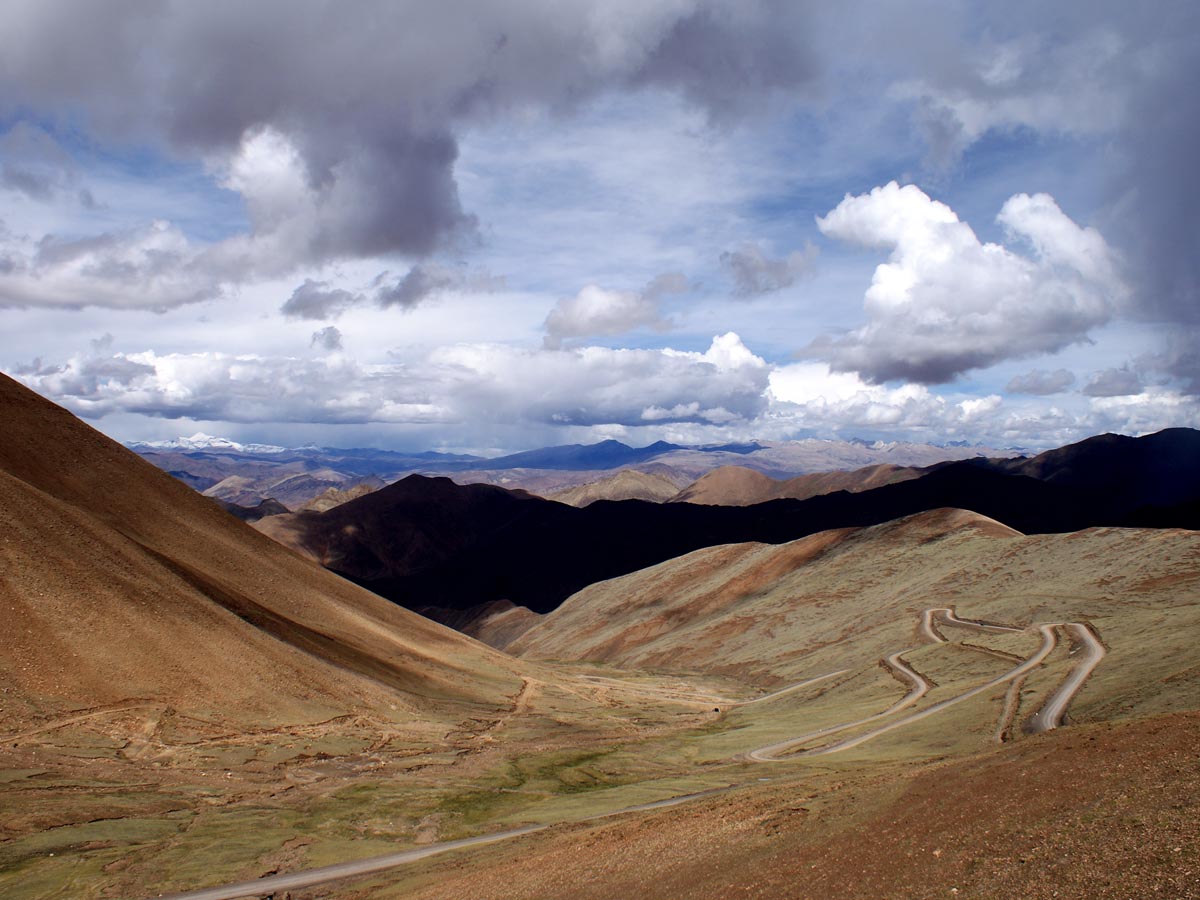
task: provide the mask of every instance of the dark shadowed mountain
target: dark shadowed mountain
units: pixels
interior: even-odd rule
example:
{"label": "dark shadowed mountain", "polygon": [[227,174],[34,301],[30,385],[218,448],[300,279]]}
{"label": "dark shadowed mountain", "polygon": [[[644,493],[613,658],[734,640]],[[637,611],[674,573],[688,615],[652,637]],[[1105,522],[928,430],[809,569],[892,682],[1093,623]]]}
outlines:
{"label": "dark shadowed mountain", "polygon": [[1137,438],[1112,433],[1097,436],[1025,459],[986,460],[986,465],[998,471],[1015,473],[1056,484],[1091,492],[1103,493],[1110,505],[1130,510],[1145,506],[1169,506],[1200,498],[1200,431],[1188,428],[1174,428]]}
{"label": "dark shadowed mountain", "polygon": [[245,522],[254,522],[268,516],[285,514],[291,511],[279,501],[272,498],[265,499],[253,506],[243,506],[224,500],[213,498],[218,505],[237,518]]}
{"label": "dark shadowed mountain", "polygon": [[[802,500],[783,499],[744,507],[599,501],[581,509],[486,485],[460,486],[446,478],[414,476],[324,513],[296,516],[290,543],[334,570],[405,606],[461,609],[503,598],[543,613],[588,584],[640,569],[709,545],[750,541],[781,543],[825,529],[876,524],[926,510],[948,507],[972,510],[1028,534],[1072,531],[1095,525],[1156,524],[1140,492],[1098,490],[1079,483],[1039,479],[967,461],[945,465],[920,478],[858,493],[837,492]],[[1114,467],[1107,476],[1114,482],[1133,477]],[[1125,456],[1146,465],[1144,456]],[[1179,502],[1197,499],[1180,494]]]}

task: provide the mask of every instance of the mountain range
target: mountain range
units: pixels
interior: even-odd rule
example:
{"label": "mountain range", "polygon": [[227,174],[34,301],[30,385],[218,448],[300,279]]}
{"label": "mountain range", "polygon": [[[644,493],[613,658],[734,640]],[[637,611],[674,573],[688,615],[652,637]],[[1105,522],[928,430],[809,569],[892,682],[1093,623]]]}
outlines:
{"label": "mountain range", "polygon": [[[706,546],[752,541],[781,544],[826,529],[871,525],[940,507],[966,508],[1028,534],[1071,531],[1094,526],[1177,524],[1200,497],[1200,431],[1174,429],[1140,438],[1097,437],[1029,459],[971,460],[935,465],[917,477],[853,493],[842,490],[798,500],[782,499],[745,506],[600,501],[581,509],[488,485],[458,485],[448,478],[414,475],[325,512],[260,520],[259,526],[326,567],[410,608],[464,609],[501,599],[545,613],[588,584],[623,575]],[[1161,472],[1145,473],[1145,459],[1160,456],[1166,461]],[[880,474],[876,469],[861,479],[863,487]]]}
{"label": "mountain range", "polygon": [[[1194,530],[1110,527],[1131,521],[1196,520],[1198,433],[1180,428],[1136,439],[1106,435],[1029,459],[974,459],[926,467],[890,484],[891,469],[826,478],[848,490],[746,505],[597,500],[580,509],[523,492],[414,474],[323,510],[260,519],[330,568],[303,559],[27,389],[0,379],[0,604],[6,624],[0,644],[0,894],[18,900],[149,896],[203,887],[216,897],[279,895],[270,879],[298,877],[317,893],[357,897],[796,896],[797,885],[822,898],[1023,895],[1031,872],[1061,896],[1093,896],[1099,861],[1119,860],[1114,886],[1145,885],[1152,895],[1188,896],[1200,785],[1193,765],[1200,687],[1195,658],[1200,538]],[[335,575],[339,571],[447,620],[456,633]],[[360,860],[364,881],[318,867]],[[449,862],[416,858],[454,850]]]}
{"label": "mountain range", "polygon": [[974,447],[881,442],[809,440],[688,447],[661,442],[637,449],[612,439],[592,445],[567,445],[536,449],[492,458],[427,451],[409,453],[383,450],[305,447],[292,449],[263,444],[246,444],[199,434],[171,441],[132,443],[129,447],[160,468],[193,487],[218,498],[248,507],[272,498],[295,510],[331,486],[342,490],[376,478],[390,483],[410,474],[445,475],[460,483],[490,483],[547,495],[603,480],[626,468],[661,477],[682,488],[713,469],[729,465],[748,467],[776,478],[876,464],[920,466],[981,455],[998,456],[1013,452]]}

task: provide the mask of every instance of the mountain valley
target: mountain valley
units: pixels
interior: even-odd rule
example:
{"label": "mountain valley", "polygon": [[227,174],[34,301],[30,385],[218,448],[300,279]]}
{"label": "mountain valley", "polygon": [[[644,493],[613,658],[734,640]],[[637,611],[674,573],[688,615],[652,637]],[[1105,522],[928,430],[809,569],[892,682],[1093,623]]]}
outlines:
{"label": "mountain valley", "polygon": [[[741,506],[599,500],[580,508],[501,488],[414,475],[326,509],[259,519],[332,571],[280,545],[16,383],[0,379],[0,409],[23,425],[0,436],[0,601],[6,613],[0,753],[0,893],[16,898],[282,895],[298,898],[499,897],[726,894],[844,897],[1006,889],[1032,896],[1112,896],[1084,877],[1099,853],[1126,860],[1148,889],[1185,895],[1197,865],[1194,745],[1200,686],[1193,645],[1200,630],[1200,533],[1126,527],[1122,519],[1184,509],[1193,491],[1190,433],[1088,442],[1028,462],[951,462],[897,482],[862,490]],[[337,577],[339,566],[365,585],[405,585],[455,632]],[[1126,457],[1146,469],[1167,458],[1166,475],[1138,478],[1121,468]],[[1106,479],[1120,479],[1121,490],[1095,496]]]}

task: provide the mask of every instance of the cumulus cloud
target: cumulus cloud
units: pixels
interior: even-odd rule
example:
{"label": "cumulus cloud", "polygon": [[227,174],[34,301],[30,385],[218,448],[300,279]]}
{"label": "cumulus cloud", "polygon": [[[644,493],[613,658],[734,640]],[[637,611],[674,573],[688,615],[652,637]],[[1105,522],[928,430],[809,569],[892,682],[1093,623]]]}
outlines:
{"label": "cumulus cloud", "polygon": [[947,397],[921,385],[880,386],[816,361],[770,366],[732,334],[718,335],[704,352],[586,347],[562,350],[526,349],[490,344],[466,344],[436,349],[416,358],[379,365],[364,365],[339,352],[301,358],[211,353],[120,353],[103,338],[88,351],[59,362],[39,360],[12,370],[14,376],[77,413],[92,418],[133,413],[159,418],[247,424],[404,427],[485,436],[513,428],[522,442],[536,432],[548,442],[616,437],[633,442],[661,439],[684,442],[874,435],[933,441],[961,438],[997,446],[1047,447],[1106,430],[1138,434],[1171,424],[1200,426],[1200,405],[1193,396],[1151,385],[1138,395],[1085,398],[1076,393],[1061,406],[998,397]]}
{"label": "cumulus cloud", "polygon": [[331,288],[328,283],[307,279],[297,287],[280,309],[285,317],[290,318],[316,320],[324,320],[336,318],[351,307],[356,305],[364,299],[361,295],[342,289]]}
{"label": "cumulus cloud", "polygon": [[1074,385],[1076,380],[1074,374],[1064,369],[1049,371],[1038,369],[1012,378],[1005,387],[1006,392],[1042,396],[1065,392]]}
{"label": "cumulus cloud", "polygon": [[907,384],[895,387],[868,383],[852,373],[834,371],[826,363],[802,362],[776,368],[771,372],[769,393],[770,407],[766,420],[774,429],[826,433],[855,434],[861,432],[935,436],[939,439],[960,435],[980,436],[995,433],[997,423],[1006,413],[1002,399],[996,395],[952,401],[919,384]]}
{"label": "cumulus cloud", "polygon": [[[29,384],[41,385],[58,397],[93,397],[103,395],[133,393],[155,375],[155,368],[121,354],[76,356],[64,365],[48,364],[39,359],[15,370],[15,375]],[[107,345],[94,348],[100,352],[108,350]]]}
{"label": "cumulus cloud", "polygon": [[656,277],[640,291],[611,291],[592,285],[585,286],[576,296],[559,300],[548,315],[543,326],[546,332],[544,344],[547,349],[558,349],[568,339],[615,335],[643,327],[663,331],[671,324],[662,316],[661,303],[667,295],[683,293],[689,287],[685,277],[677,273],[666,273]]}
{"label": "cumulus cloud", "polygon": [[735,285],[735,293],[741,296],[752,296],[777,291],[792,285],[796,280],[809,274],[813,271],[818,253],[817,247],[809,242],[802,251],[795,251],[782,258],[770,258],[758,244],[748,243],[735,250],[721,253],[720,261],[732,274]]}
{"label": "cumulus cloud", "polygon": [[196,249],[179,229],[164,221],[155,221],[148,227],[79,238],[67,238],[49,234],[37,241],[0,230],[0,306],[17,307],[42,306],[69,309],[98,306],[120,309],[149,309],[158,311],[219,296],[225,283],[202,260]]}
{"label": "cumulus cloud", "polygon": [[[185,354],[111,354],[111,348],[95,348],[55,366],[38,361],[13,372],[26,384],[82,415],[95,418],[119,413],[232,422],[393,423],[420,424],[484,423],[577,426],[750,422],[764,411],[769,367],[732,333],[716,337],[706,352],[663,350],[617,350],[595,347],[550,351],[477,344],[440,348],[412,362],[365,366],[339,354],[307,359],[203,353]],[[314,334],[314,341],[337,340],[336,328]]]}
{"label": "cumulus cloud", "polygon": [[954,406],[922,385],[909,384],[894,388],[867,383],[853,373],[833,371],[826,363],[802,362],[773,369],[769,381],[772,417],[794,429],[835,432],[845,429],[922,429],[938,425],[949,415],[953,415]]}
{"label": "cumulus cloud", "polygon": [[1150,386],[1141,393],[1091,398],[1089,414],[1084,419],[1090,434],[1108,431],[1129,434],[1143,434],[1161,430],[1166,422],[1175,427],[1200,427],[1200,403],[1195,396],[1166,387]]}
{"label": "cumulus cloud", "polygon": [[1144,387],[1141,377],[1126,366],[1121,368],[1111,368],[1095,373],[1082,390],[1083,394],[1093,397],[1112,397],[1136,395],[1143,393]]}
{"label": "cumulus cloud", "polygon": [[638,425],[647,421],[704,423],[733,417],[748,423],[764,409],[769,366],[747,349],[735,333],[716,337],[705,353],[671,350],[644,350],[591,347],[556,350],[530,350],[484,345],[466,345],[440,349],[431,355],[430,360],[453,387],[459,408],[491,421],[522,420],[563,426]]}
{"label": "cumulus cloud", "polygon": [[873,382],[902,379],[928,384],[950,381],[961,373],[1005,360],[1054,351],[1088,339],[1089,330],[1108,321],[1123,291],[1109,247],[1096,229],[1079,227],[1045,194],[1010,197],[997,217],[1013,243],[1028,243],[1033,253],[1027,256],[999,244],[980,242],[972,229],[945,204],[935,201],[915,186],[892,183],[858,196],[849,196],[817,223],[823,234],[847,242],[890,251],[889,261],[877,267],[863,303],[869,322],[843,337],[819,339],[808,348],[812,355],[828,359],[836,370],[858,372]]}
{"label": "cumulus cloud", "polygon": [[1030,130],[1040,135],[1066,135],[1082,141],[1103,141],[1109,204],[1105,234],[1123,256],[1125,279],[1132,287],[1126,313],[1163,326],[1165,351],[1157,357],[1164,373],[1182,379],[1188,391],[1200,393],[1200,366],[1188,365],[1189,352],[1180,352],[1179,328],[1200,331],[1200,206],[1193,198],[1200,196],[1200,109],[1194,101],[1195,85],[1200,79],[1200,55],[1196,51],[1196,6],[1187,0],[1164,0],[1148,17],[1140,7],[1125,3],[1025,4],[1017,15],[1008,7],[977,7],[965,16],[963,5],[939,4],[936,33],[925,37],[928,27],[908,29],[900,41],[891,36],[914,13],[908,7],[879,31],[890,39],[878,52],[892,72],[892,96],[911,102],[925,132],[933,163],[943,166],[955,163],[966,149],[989,133]]}
{"label": "cumulus cloud", "polygon": [[310,346],[319,348],[330,352],[343,350],[342,335],[339,329],[333,326],[327,326],[313,333],[310,344]]}

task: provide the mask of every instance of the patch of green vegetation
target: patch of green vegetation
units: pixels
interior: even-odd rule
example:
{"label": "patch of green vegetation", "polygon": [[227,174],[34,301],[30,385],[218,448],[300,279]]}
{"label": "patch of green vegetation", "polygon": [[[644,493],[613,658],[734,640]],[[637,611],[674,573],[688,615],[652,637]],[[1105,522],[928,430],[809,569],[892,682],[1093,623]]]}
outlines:
{"label": "patch of green vegetation", "polygon": [[[5,870],[5,879],[11,876],[11,869],[32,859],[57,857],[62,853],[79,850],[89,845],[119,846],[130,848],[152,844],[175,836],[186,826],[188,814],[175,813],[153,818],[126,817],[53,828],[0,844],[0,868]],[[0,880],[0,887],[5,887],[5,881]]]}
{"label": "patch of green vegetation", "polygon": [[185,832],[135,856],[134,867],[140,871],[157,873],[158,891],[181,890],[234,881],[263,873],[255,871],[255,862],[266,854],[276,852],[289,840],[305,833],[304,817],[291,810],[256,806],[206,810],[196,813]]}

